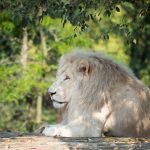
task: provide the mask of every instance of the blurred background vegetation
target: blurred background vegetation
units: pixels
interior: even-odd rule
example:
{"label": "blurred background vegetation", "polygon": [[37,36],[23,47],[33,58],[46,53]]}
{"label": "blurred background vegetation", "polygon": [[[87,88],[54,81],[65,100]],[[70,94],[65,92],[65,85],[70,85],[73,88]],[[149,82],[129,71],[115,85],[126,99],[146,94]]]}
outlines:
{"label": "blurred background vegetation", "polygon": [[126,0],[77,0],[73,1],[69,0],[47,0],[43,1],[39,0],[13,0],[2,0],[0,3],[0,72],[0,131],[5,130],[28,132],[34,131],[38,125],[44,122],[55,123],[59,117],[56,115],[57,111],[52,108],[47,91],[48,88],[55,79],[55,75],[57,67],[57,63],[60,56],[76,48],[83,50],[102,51],[112,56],[115,60],[125,64],[132,68],[137,77],[150,87],[150,4],[149,0],[130,1]]}

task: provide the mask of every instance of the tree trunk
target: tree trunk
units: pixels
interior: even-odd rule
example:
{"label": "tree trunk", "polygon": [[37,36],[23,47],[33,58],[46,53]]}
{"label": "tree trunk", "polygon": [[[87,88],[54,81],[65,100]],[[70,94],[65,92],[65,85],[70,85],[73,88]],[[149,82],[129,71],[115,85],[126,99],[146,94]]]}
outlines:
{"label": "tree trunk", "polygon": [[42,109],[42,94],[39,94],[36,102],[36,122],[37,124],[41,123]]}
{"label": "tree trunk", "polygon": [[[47,50],[45,37],[43,32],[41,29],[40,33],[41,43],[41,47],[43,48],[41,48],[43,56],[41,61],[42,61],[43,74],[41,78],[42,81],[44,78],[46,64]],[[40,124],[42,119],[41,120],[42,116],[42,101],[43,101],[42,97],[42,93],[39,93],[38,98],[37,96],[36,107],[36,123],[39,124]]]}
{"label": "tree trunk", "polygon": [[48,51],[46,44],[46,40],[43,32],[41,29],[40,33],[41,43],[43,56],[42,60],[43,68],[45,68],[46,64],[46,59]]}
{"label": "tree trunk", "polygon": [[22,29],[24,30],[23,34],[22,45],[21,53],[20,62],[22,65],[23,69],[25,69],[27,65],[28,51],[28,36],[27,29],[26,28]]}

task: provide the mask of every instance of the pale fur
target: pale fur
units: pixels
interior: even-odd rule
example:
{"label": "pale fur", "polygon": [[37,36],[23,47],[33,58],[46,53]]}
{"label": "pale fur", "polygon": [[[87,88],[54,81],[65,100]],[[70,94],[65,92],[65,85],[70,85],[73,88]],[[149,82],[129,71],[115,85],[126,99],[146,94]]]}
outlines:
{"label": "pale fur", "polygon": [[[44,128],[43,134],[50,136],[77,137],[99,137],[105,134],[111,136],[146,137],[150,137],[150,92],[149,88],[145,86],[142,82],[138,80],[130,70],[117,63],[106,57],[100,53],[92,53],[74,52],[65,55],[61,58],[58,69],[56,82],[50,87],[49,92],[56,92],[51,98],[60,102],[66,102],[68,103],[58,104],[60,107],[65,106],[65,110],[62,123],[58,125],[54,126],[48,126]],[[66,75],[70,77],[66,80]]]}

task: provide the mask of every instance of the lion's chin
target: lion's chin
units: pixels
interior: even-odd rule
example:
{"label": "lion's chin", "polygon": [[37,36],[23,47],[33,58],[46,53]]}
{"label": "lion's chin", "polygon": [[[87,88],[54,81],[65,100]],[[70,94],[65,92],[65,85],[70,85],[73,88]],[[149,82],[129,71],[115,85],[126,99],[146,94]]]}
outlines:
{"label": "lion's chin", "polygon": [[60,103],[53,101],[53,107],[57,109],[63,108],[66,104],[67,103]]}

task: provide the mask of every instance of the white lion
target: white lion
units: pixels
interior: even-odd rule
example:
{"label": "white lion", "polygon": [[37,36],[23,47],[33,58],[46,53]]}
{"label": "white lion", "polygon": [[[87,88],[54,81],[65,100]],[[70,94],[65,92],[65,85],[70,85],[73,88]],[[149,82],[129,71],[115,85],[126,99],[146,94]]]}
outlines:
{"label": "white lion", "polygon": [[47,136],[77,137],[100,137],[106,134],[110,136],[139,137],[150,137],[150,90],[142,82],[137,79],[129,69],[127,69],[108,58],[103,56],[103,54],[99,53],[93,53],[73,52],[65,55],[61,58],[57,74],[56,80],[53,84],[49,89],[49,92],[53,101],[54,107],[58,108],[65,107],[65,111],[63,115],[63,119],[62,123],[54,126],[46,126],[42,133]]}

